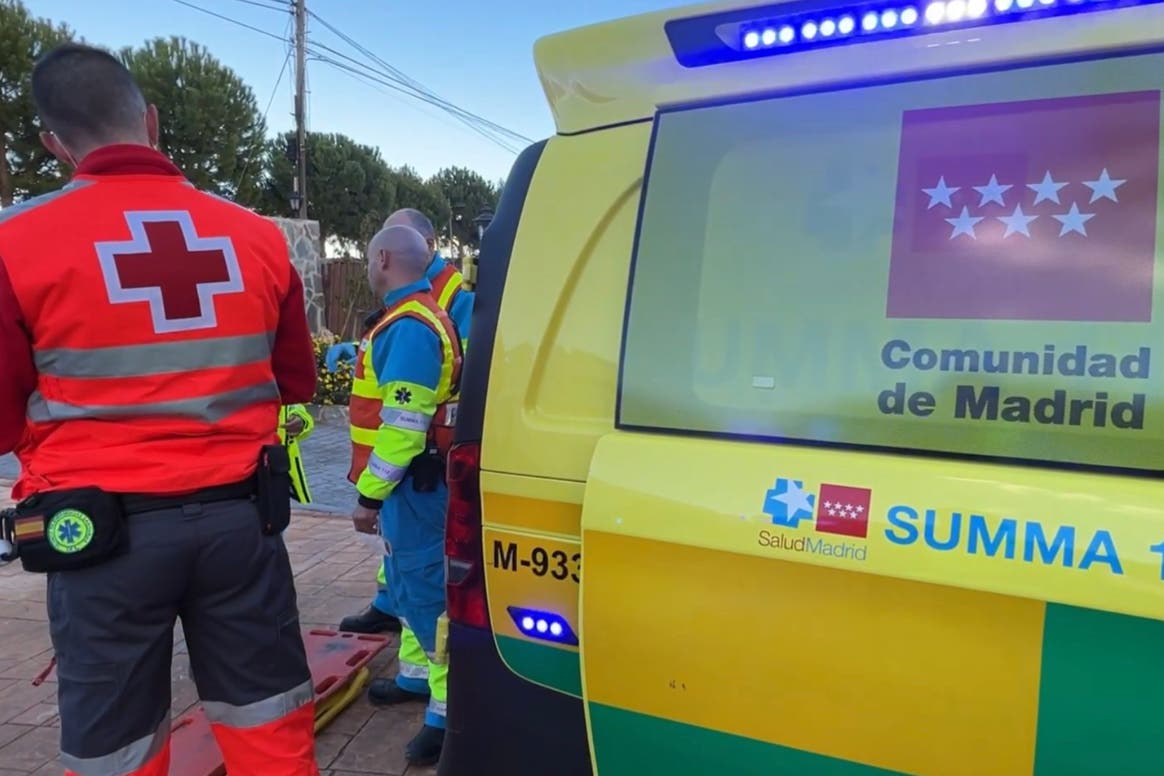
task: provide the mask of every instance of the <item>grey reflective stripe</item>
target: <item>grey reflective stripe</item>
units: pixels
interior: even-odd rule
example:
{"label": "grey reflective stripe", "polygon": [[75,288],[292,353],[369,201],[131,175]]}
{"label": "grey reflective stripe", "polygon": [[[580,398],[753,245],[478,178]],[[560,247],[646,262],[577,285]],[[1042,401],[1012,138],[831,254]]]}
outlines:
{"label": "grey reflective stripe", "polygon": [[66,770],[79,776],[105,776],[127,774],[140,770],[161,752],[169,736],[171,725],[171,718],[168,712],[154,732],[110,754],[91,758],[81,758],[62,752],[60,759]]}
{"label": "grey reflective stripe", "polygon": [[399,661],[398,668],[399,675],[405,678],[427,680],[429,674],[427,665],[419,665],[404,661]]}
{"label": "grey reflective stripe", "polygon": [[369,458],[367,466],[368,470],[375,476],[385,481],[396,483],[403,479],[408,467],[402,467],[385,461],[374,453],[372,453]]}
{"label": "grey reflective stripe", "polygon": [[309,680],[287,692],[246,705],[235,705],[218,701],[205,701],[202,705],[208,719],[211,723],[233,728],[253,728],[281,719],[298,710],[314,699],[313,683]]}
{"label": "grey reflective stripe", "polygon": [[439,701],[430,696],[427,708],[428,711],[439,717],[447,717],[447,701]]}
{"label": "grey reflective stripe", "polygon": [[380,419],[384,425],[411,431],[427,432],[433,417],[420,411],[412,411],[395,408],[384,407],[380,414]]}
{"label": "grey reflective stripe", "polygon": [[34,354],[37,371],[43,375],[68,378],[96,378],[144,376],[225,367],[239,367],[270,359],[274,334],[260,334],[140,345],[83,349],[58,348],[39,351]]}
{"label": "grey reflective stripe", "polygon": [[42,206],[94,183],[89,180],[76,180],[59,189],[4,208],[0,212],[0,224],[17,216],[27,213],[36,208]]}
{"label": "grey reflective stripe", "polygon": [[180,417],[213,423],[255,404],[279,399],[279,390],[274,381],[209,396],[180,400],[119,405],[76,405],[44,398],[39,392],[35,392],[28,401],[26,417],[29,422],[40,423],[82,419],[132,417]]}

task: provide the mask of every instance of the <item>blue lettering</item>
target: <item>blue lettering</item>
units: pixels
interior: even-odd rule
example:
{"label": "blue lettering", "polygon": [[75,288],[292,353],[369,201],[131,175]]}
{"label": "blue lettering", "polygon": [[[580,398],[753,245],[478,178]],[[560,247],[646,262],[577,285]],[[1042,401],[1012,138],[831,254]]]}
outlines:
{"label": "blue lettering", "polygon": [[917,512],[908,506],[898,506],[891,507],[887,515],[888,522],[895,527],[901,529],[901,533],[896,533],[891,529],[885,529],[885,538],[896,545],[909,545],[916,542],[919,535],[917,527],[914,523],[918,518]]}
{"label": "blue lettering", "polygon": [[1062,526],[1057,530],[1052,544],[1048,546],[1045,533],[1040,523],[1032,522],[1026,524],[1027,531],[1023,558],[1025,562],[1033,562],[1037,544],[1043,564],[1053,565],[1061,549],[1063,553],[1063,566],[1068,567],[1073,567],[1075,531],[1074,527],[1068,526]]}
{"label": "blue lettering", "polygon": [[1105,563],[1109,565],[1113,574],[1123,575],[1122,565],[1119,559],[1114,541],[1109,532],[1104,529],[1096,532],[1082,558],[1079,566],[1080,570],[1086,570],[1094,563]]}
{"label": "blue lettering", "polygon": [[[910,346],[906,341],[899,340],[892,340],[885,344],[882,350],[881,356],[883,364],[890,369],[904,369],[909,365],[910,361],[908,354],[911,350]],[[893,350],[903,350],[906,355],[894,358]]]}
{"label": "blue lettering", "polygon": [[955,549],[959,544],[961,536],[961,525],[962,515],[958,512],[952,512],[951,519],[950,537],[946,540],[939,542],[935,534],[935,526],[937,522],[937,515],[936,510],[926,510],[925,533],[925,541],[931,548],[941,551],[947,551]]}
{"label": "blue lettering", "polygon": [[1161,555],[1162,560],[1161,563],[1161,580],[1164,581],[1164,542],[1150,547],[1150,551]]}
{"label": "blue lettering", "polygon": [[1014,519],[1008,518],[1002,520],[995,534],[991,534],[985,517],[978,515],[970,515],[968,526],[968,554],[978,554],[980,541],[987,556],[994,557],[1005,542],[1004,558],[1014,560],[1017,534],[1017,523]]}

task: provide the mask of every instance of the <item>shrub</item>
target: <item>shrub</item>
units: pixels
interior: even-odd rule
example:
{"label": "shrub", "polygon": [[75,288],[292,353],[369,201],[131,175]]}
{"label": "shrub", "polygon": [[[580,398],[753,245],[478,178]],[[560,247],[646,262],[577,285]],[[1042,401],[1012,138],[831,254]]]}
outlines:
{"label": "shrub", "polygon": [[313,403],[319,405],[348,405],[350,398],[354,368],[352,362],[344,360],[340,361],[335,372],[328,371],[325,361],[327,351],[333,345],[343,341],[336,335],[322,334],[313,338],[317,372],[317,387]]}

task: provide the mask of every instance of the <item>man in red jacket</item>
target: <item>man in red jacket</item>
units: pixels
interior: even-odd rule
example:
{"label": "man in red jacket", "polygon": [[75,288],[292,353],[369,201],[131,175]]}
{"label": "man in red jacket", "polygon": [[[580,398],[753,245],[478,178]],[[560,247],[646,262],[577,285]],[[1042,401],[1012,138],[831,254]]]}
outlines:
{"label": "man in red jacket", "polygon": [[49,625],[58,667],[62,760],[71,775],[168,775],[172,628],[181,617],[194,677],[229,773],[271,776],[315,776],[313,688],[301,636],[292,573],[281,534],[289,514],[289,485],[276,431],[280,404],[310,401],[316,377],[300,282],[279,229],[249,210],[195,189],[157,148],[158,118],[125,67],[105,51],[69,43],[46,54],[33,69],[32,88],[47,148],[76,174],[61,190],[0,211],[0,452],[16,451],[23,469],[13,494],[23,499],[12,527],[25,570],[47,572]]}

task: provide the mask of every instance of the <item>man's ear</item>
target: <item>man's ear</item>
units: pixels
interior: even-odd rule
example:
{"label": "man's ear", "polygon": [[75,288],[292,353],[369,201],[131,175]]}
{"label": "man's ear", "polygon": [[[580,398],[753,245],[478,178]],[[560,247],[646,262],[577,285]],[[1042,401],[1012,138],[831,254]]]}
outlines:
{"label": "man's ear", "polygon": [[58,161],[67,166],[75,168],[77,165],[76,161],[70,151],[63,145],[58,137],[53,133],[49,131],[40,131],[39,138],[42,144]]}
{"label": "man's ear", "polygon": [[158,109],[153,103],[147,106],[145,117],[148,140],[151,147],[156,150],[160,150],[159,144],[160,140],[160,129]]}

